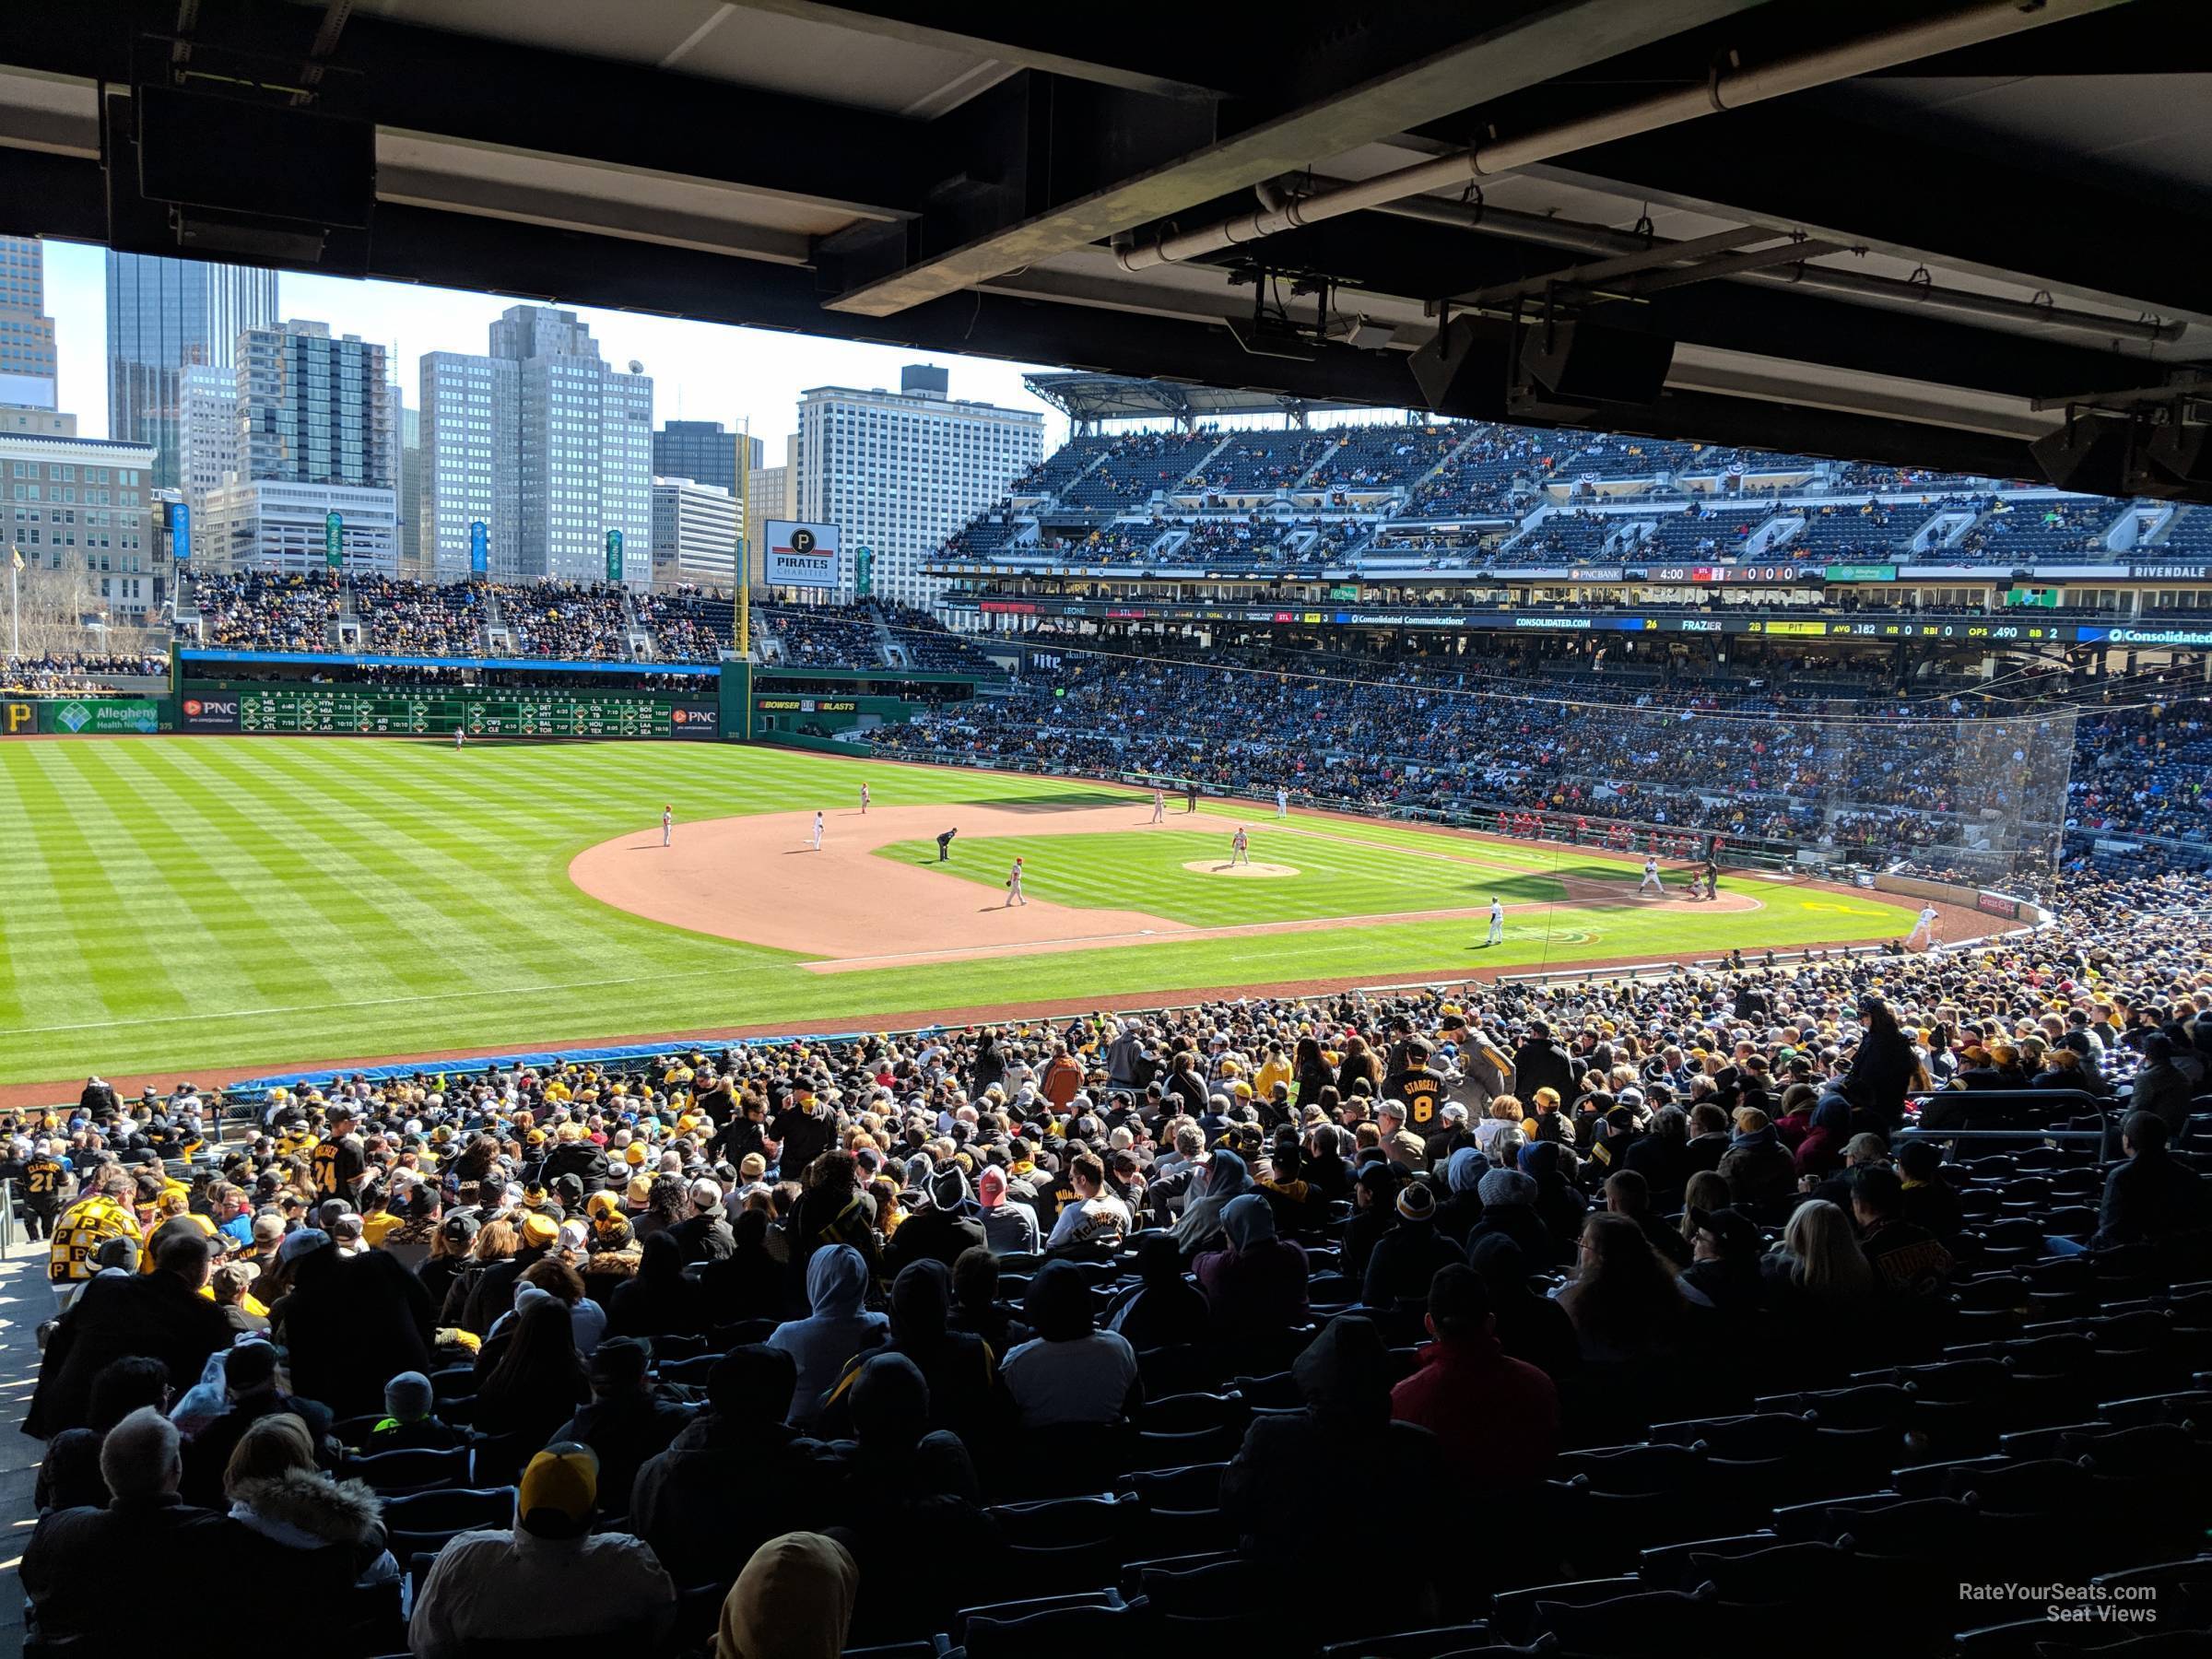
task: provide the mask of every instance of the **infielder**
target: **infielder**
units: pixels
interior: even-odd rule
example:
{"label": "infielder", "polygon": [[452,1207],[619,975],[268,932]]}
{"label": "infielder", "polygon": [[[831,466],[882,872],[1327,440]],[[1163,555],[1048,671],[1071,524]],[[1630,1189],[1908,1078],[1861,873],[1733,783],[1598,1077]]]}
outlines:
{"label": "infielder", "polygon": [[1011,907],[1018,903],[1026,905],[1026,897],[1022,891],[1023,870],[1023,860],[1018,856],[1014,861],[1006,884],[1007,895],[1005,907]]}
{"label": "infielder", "polygon": [[663,844],[665,848],[669,847],[672,843],[673,816],[672,805],[665,805],[661,821],[663,832]]}
{"label": "infielder", "polygon": [[1250,865],[1247,832],[1241,825],[1232,836],[1232,854],[1230,862],[1232,868],[1240,862]]}
{"label": "infielder", "polygon": [[1646,891],[1655,891],[1664,897],[1665,893],[1664,884],[1660,877],[1656,856],[1647,853],[1638,891],[1640,898]]}
{"label": "infielder", "polygon": [[1288,796],[1286,787],[1278,785],[1275,794],[1276,816],[1277,819],[1286,819],[1288,815]]}
{"label": "infielder", "polygon": [[863,782],[859,789],[860,809],[865,817],[868,810],[871,799],[870,789],[868,783]]}
{"label": "infielder", "polygon": [[1932,950],[1936,943],[1935,928],[1939,918],[1937,910],[1931,904],[1924,906],[1906,941],[1908,947],[1920,943]]}
{"label": "infielder", "polygon": [[1502,941],[1504,924],[1504,913],[1500,900],[1495,895],[1490,902],[1488,932],[1485,947],[1499,945]]}
{"label": "infielder", "polygon": [[1156,784],[1152,792],[1153,811],[1150,822],[1156,824],[1163,823],[1165,816],[1164,798],[1164,790]]}
{"label": "infielder", "polygon": [[812,850],[820,851],[822,846],[824,828],[824,816],[820,810],[817,810],[813,818],[811,844]]}

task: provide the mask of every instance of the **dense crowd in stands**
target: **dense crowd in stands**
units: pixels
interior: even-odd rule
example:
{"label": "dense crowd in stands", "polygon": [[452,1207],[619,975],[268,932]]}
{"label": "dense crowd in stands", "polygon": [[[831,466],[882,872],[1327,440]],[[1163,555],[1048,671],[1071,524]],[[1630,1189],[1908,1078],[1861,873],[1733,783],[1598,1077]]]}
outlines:
{"label": "dense crowd in stands", "polygon": [[520,655],[604,661],[628,660],[630,656],[626,589],[607,585],[549,582],[504,586],[497,590],[500,621],[512,631]]}
{"label": "dense crowd in stands", "polygon": [[658,656],[672,661],[708,663],[719,661],[721,652],[730,646],[733,637],[733,598],[727,594],[685,587],[639,596],[635,603],[640,622],[653,637]]}
{"label": "dense crowd in stands", "polygon": [[1280,784],[1299,797],[1371,809],[1530,808],[1806,842],[1833,849],[1920,850],[1958,841],[1990,814],[2011,815],[2025,845],[2053,848],[2069,742],[2064,723],[2033,715],[1973,727],[1971,746],[1948,719],[1888,721],[1866,710],[1839,721],[1791,707],[1771,694],[1727,700],[1641,691],[1627,701],[1510,694],[1471,670],[1382,665],[1347,676],[1276,672],[1085,651],[1056,675],[1027,677],[1008,698],[972,701],[868,736],[891,753],[946,754],[1030,770],[1193,778],[1207,788],[1267,796]]}
{"label": "dense crowd in stands", "polygon": [[162,656],[50,653],[36,656],[0,655],[0,692],[56,694],[103,690],[108,677],[167,677],[169,664]]}
{"label": "dense crowd in stands", "polygon": [[778,641],[778,665],[798,666],[865,666],[882,664],[879,618],[872,604],[756,606],[753,613],[755,626]]}
{"label": "dense crowd in stands", "polygon": [[363,624],[367,649],[380,654],[462,656],[482,654],[483,588],[472,583],[438,584],[374,577],[355,578],[349,586],[354,610]]}
{"label": "dense crowd in stands", "polygon": [[[267,1628],[312,1631],[318,1653],[451,1659],[597,1638],[630,1653],[807,1656],[947,1634],[981,1654],[1247,1652],[1435,1654],[1538,1639],[1558,1654],[1845,1653],[1838,1586],[1878,1586],[1882,1642],[1914,1656],[1953,1652],[1951,1632],[2031,1618],[2017,1645],[1964,1650],[2027,1658],[2043,1609],[1976,1605],[1960,1585],[2026,1571],[2039,1584],[2185,1561],[2201,1542],[2202,1371],[2212,1357],[2206,1065],[2212,1065],[2212,881],[2070,877],[2049,930],[1929,951],[1746,964],[1642,979],[1277,1000],[452,1075],[426,1071],[269,1093],[239,1139],[191,1086],[127,1101],[94,1077],[73,1108],[6,1123],[33,1235],[49,1237],[55,1308],[25,1428],[45,1442],[19,1574],[40,1642],[134,1652],[159,1616],[162,1653],[232,1653],[241,1631],[206,1590],[234,1584]],[[1316,1593],[1329,1539],[1389,1559],[1372,1594]],[[2203,1631],[2200,1561],[2150,1608],[2153,1633]]]}
{"label": "dense crowd in stands", "polygon": [[253,572],[195,575],[190,580],[190,602],[199,614],[205,643],[231,649],[316,653],[334,648],[332,626],[339,615],[339,592],[327,577]]}

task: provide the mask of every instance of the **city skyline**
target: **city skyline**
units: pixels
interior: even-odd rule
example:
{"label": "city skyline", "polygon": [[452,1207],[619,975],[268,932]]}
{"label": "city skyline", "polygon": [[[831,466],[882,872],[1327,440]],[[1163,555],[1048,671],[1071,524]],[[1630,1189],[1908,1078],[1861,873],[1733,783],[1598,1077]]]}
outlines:
{"label": "city skyline", "polygon": [[[748,425],[772,464],[797,426],[801,393],[817,386],[897,390],[901,368],[913,362],[954,366],[956,396],[1042,414],[1047,450],[1067,436],[1066,418],[1021,384],[1025,373],[1054,371],[1052,365],[1022,364],[609,311],[555,300],[547,303],[574,311],[598,339],[606,359],[621,367],[636,358],[656,382],[654,425],[676,419],[721,420],[735,431]],[[277,316],[318,321],[390,349],[392,375],[413,408],[420,358],[436,351],[480,351],[487,332],[516,298],[409,285],[349,280],[284,272],[278,277]],[[45,305],[56,326],[57,406],[76,414],[87,437],[108,434],[104,249],[51,241],[44,244]]]}

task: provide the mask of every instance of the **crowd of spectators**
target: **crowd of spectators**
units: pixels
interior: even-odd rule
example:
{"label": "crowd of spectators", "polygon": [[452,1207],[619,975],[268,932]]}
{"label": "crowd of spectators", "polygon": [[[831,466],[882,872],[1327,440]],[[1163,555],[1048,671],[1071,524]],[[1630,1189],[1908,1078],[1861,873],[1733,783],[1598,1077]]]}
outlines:
{"label": "crowd of spectators", "polygon": [[758,606],[754,608],[755,626],[764,629],[778,643],[780,666],[881,666],[883,659],[880,618],[873,604]]}
{"label": "crowd of spectators", "polygon": [[1948,717],[1884,716],[1865,709],[1840,720],[1774,695],[1638,689],[1631,698],[1585,700],[1554,689],[1507,687],[1468,668],[1373,665],[1347,674],[1263,657],[1248,667],[1159,655],[1116,655],[1090,649],[1070,653],[1059,673],[1026,676],[1008,697],[968,702],[869,734],[869,740],[896,754],[947,756],[1033,771],[1194,779],[1207,788],[1268,796],[1280,784],[1299,797],[1364,809],[1483,812],[1501,807],[1630,819],[1643,823],[1905,856],[1969,839],[1987,842],[1992,821],[2010,820],[1993,844],[2046,855],[2057,845],[2069,738],[2064,720],[2030,714],[1975,726],[1971,747]]}
{"label": "crowd of spectators", "polygon": [[378,577],[356,577],[348,585],[353,606],[364,627],[367,648],[377,654],[467,656],[482,654],[483,587],[473,583],[437,584]]}
{"label": "crowd of spectators", "polygon": [[500,621],[512,632],[520,655],[618,662],[631,657],[626,589],[612,584],[548,582],[502,586],[497,590]]}
{"label": "crowd of spectators", "polygon": [[0,655],[0,693],[58,694],[97,692],[108,688],[106,682],[112,677],[168,677],[168,661],[163,656],[50,653],[36,656]]}
{"label": "crowd of spectators", "polygon": [[714,663],[732,641],[734,599],[729,594],[686,586],[637,596],[635,601],[639,620],[653,636],[658,655],[665,660],[699,663]]}
{"label": "crowd of spectators", "polygon": [[333,626],[340,612],[338,586],[328,576],[253,572],[195,575],[190,579],[191,602],[200,616],[202,640],[208,645],[239,650],[316,653],[334,648]]}
{"label": "crowd of spectators", "polygon": [[[124,1653],[166,1609],[165,1652],[235,1652],[236,1625],[189,1599],[214,1582],[251,1591],[255,1615],[340,1656],[397,1648],[435,1659],[594,1638],[641,1652],[818,1655],[965,1629],[1010,1650],[1101,1652],[1183,1617],[1253,1652],[1454,1624],[1467,1641],[1548,1636],[1559,1653],[1769,1653],[1872,1557],[1909,1652],[1990,1618],[1957,1587],[2019,1552],[2080,1575],[2185,1558],[2202,1535],[2172,1481],[2203,1461],[2187,1383],[2212,1337],[2201,1285],[2212,1228],[2198,1109],[2212,1062],[2212,880],[2074,874],[2048,929],[1916,954],[1830,955],[1635,978],[1268,1000],[447,1075],[425,1070],[268,1093],[239,1138],[190,1085],[125,1102],[96,1077],[72,1108],[5,1122],[34,1235],[49,1236],[54,1308],[25,1428],[45,1442],[19,1573],[39,1641]],[[1351,1504],[1402,1540],[1386,1595],[1309,1595],[1314,1547]],[[1142,1557],[1147,1609],[1017,1599],[1104,1589]],[[1527,1522],[1499,1548],[1445,1547],[1471,1514]],[[2182,1595],[2155,1608],[2162,1630],[2196,1630],[2204,1613]]]}

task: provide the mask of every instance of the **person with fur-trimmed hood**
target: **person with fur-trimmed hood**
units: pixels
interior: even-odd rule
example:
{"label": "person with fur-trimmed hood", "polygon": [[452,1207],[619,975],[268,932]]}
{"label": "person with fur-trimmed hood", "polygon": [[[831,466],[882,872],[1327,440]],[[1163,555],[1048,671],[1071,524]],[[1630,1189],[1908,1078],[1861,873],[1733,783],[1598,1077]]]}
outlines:
{"label": "person with fur-trimmed hood", "polygon": [[[255,1420],[233,1448],[225,1470],[223,1487],[232,1520],[283,1548],[311,1553],[332,1565],[333,1587],[389,1583],[401,1571],[387,1547],[380,1498],[361,1480],[336,1481],[316,1467],[313,1444],[305,1425],[296,1417],[280,1413]],[[345,1565],[342,1577],[335,1571],[337,1563]]]}

